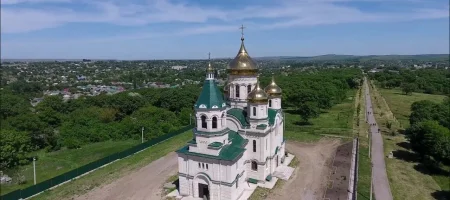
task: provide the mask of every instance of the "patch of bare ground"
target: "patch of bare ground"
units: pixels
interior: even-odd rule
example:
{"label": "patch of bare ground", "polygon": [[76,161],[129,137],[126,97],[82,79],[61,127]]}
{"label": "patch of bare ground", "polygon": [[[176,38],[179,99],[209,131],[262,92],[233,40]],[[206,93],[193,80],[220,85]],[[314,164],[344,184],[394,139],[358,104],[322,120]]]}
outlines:
{"label": "patch of bare ground", "polygon": [[341,144],[341,140],[338,139],[322,138],[318,143],[303,143],[291,141],[287,141],[287,150],[296,156],[299,162],[298,166],[289,180],[284,183],[282,187],[274,189],[274,191],[270,192],[266,199],[289,200],[309,200],[322,199],[325,192],[327,183],[331,169],[330,167],[337,148]]}
{"label": "patch of bare ground", "polygon": [[162,199],[162,187],[169,177],[177,172],[178,168],[176,153],[173,152],[161,158],[140,169],[122,177],[111,183],[94,189],[86,194],[73,198],[76,200],[89,200],[93,199],[98,200],[133,200]]}

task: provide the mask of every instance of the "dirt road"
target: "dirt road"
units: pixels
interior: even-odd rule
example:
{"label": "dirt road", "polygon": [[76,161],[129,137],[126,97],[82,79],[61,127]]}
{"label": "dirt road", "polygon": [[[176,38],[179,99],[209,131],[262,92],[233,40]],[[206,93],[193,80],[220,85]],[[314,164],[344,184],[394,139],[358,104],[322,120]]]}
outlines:
{"label": "dirt road", "polygon": [[308,144],[288,141],[286,149],[297,157],[299,161],[299,165],[290,179],[282,187],[277,189],[267,197],[267,199],[288,200],[311,200],[322,199],[326,188],[327,179],[330,172],[330,166],[336,150],[340,144],[340,140],[323,138],[319,142],[312,144]]}
{"label": "dirt road", "polygon": [[386,171],[386,166],[384,158],[385,158],[384,152],[383,141],[378,125],[373,114],[372,104],[370,96],[368,82],[366,78],[364,80],[364,84],[366,88],[366,112],[367,120],[370,126],[371,135],[372,141],[371,151],[372,157],[373,182],[374,192],[376,199],[391,200],[393,199]]}
{"label": "dirt road", "polygon": [[165,156],[136,171],[133,172],[109,184],[95,189],[84,195],[73,198],[76,200],[143,200],[154,200],[161,199],[162,186],[168,177],[178,172],[178,166],[176,153],[172,152]]}

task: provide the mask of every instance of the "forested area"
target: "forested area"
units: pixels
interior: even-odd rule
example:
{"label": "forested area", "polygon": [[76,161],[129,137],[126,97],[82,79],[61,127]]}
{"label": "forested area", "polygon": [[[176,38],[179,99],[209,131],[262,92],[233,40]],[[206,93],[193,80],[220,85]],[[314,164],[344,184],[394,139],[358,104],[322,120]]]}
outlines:
{"label": "forested area", "polygon": [[385,88],[393,88],[400,87],[405,94],[412,94],[412,92],[421,92],[429,94],[442,94],[446,95],[450,94],[450,71],[446,69],[435,69],[429,68],[413,70],[408,69],[396,68],[391,68],[393,69],[387,68],[381,72],[373,73],[369,73],[370,79],[377,81],[380,87]]}
{"label": "forested area", "polygon": [[35,107],[31,106],[28,100],[31,91],[16,90],[12,87],[6,87],[1,92],[1,139],[0,143],[1,155],[0,169],[6,168],[30,162],[26,156],[29,152],[44,148],[48,151],[55,151],[61,148],[78,148],[85,144],[110,140],[140,139],[141,127],[144,127],[144,139],[151,139],[178,129],[182,126],[189,124],[189,116],[192,112],[192,107],[201,89],[196,86],[188,86],[183,88],[165,89],[143,89],[111,95],[102,94],[97,96],[80,98],[64,102],[61,96],[48,96]]}
{"label": "forested area", "polygon": [[[35,107],[30,106],[29,99],[43,93],[38,84],[22,82],[8,85],[1,90],[1,116],[0,169],[10,168],[19,165],[30,163],[29,153],[37,150],[56,151],[62,148],[78,148],[86,144],[111,140],[141,139],[141,128],[144,127],[144,139],[148,140],[170,132],[189,124],[193,106],[202,89],[197,85],[190,85],[179,88],[155,89],[149,88],[132,90],[113,95],[102,94],[97,96],[88,96],[64,102],[61,96],[48,96]],[[353,68],[344,69],[330,69],[303,71],[292,71],[282,74],[275,74],[276,82],[283,90],[283,108],[293,109],[304,121],[319,115],[321,111],[328,109],[345,99],[348,90],[359,86],[361,82],[361,70]],[[270,80],[270,74],[264,74],[261,78],[262,86],[266,86]]]}
{"label": "forested area", "polygon": [[446,98],[443,103],[435,103],[427,100],[415,102],[411,105],[410,126],[405,132],[411,144],[411,146],[423,159],[432,158],[438,166],[442,162],[450,164],[450,99]]}
{"label": "forested area", "polygon": [[[320,71],[305,73],[295,73],[285,76],[276,77],[276,82],[283,89],[282,104],[282,108],[292,108],[296,114],[300,115],[303,122],[308,122],[309,119],[316,117],[320,114],[321,110],[326,110],[337,104],[341,103],[347,97],[346,94],[349,89],[354,89],[360,86],[362,82],[362,75],[360,70],[355,68],[345,68],[341,69],[325,69]],[[265,86],[269,83],[269,79],[264,79],[263,82]]]}

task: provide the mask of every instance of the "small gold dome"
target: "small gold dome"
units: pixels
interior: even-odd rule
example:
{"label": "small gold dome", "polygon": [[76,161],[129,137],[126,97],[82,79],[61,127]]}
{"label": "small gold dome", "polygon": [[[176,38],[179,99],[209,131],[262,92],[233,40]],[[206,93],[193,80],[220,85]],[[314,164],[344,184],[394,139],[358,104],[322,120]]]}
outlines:
{"label": "small gold dome", "polygon": [[265,88],[265,92],[271,97],[276,97],[281,96],[282,92],[281,88],[276,84],[273,76],[272,75],[272,80],[270,84]]}
{"label": "small gold dome", "polygon": [[258,80],[255,88],[249,93],[247,98],[249,102],[254,103],[267,103],[268,101],[268,96],[264,90],[260,87],[259,80]]}
{"label": "small gold dome", "polygon": [[214,72],[214,68],[212,66],[210,62],[209,61],[208,66],[206,70],[208,72]]}
{"label": "small gold dome", "polygon": [[241,46],[238,53],[234,59],[229,63],[229,66],[227,70],[230,74],[235,75],[255,75],[258,71],[256,62],[254,62],[252,58],[248,55],[248,53],[245,48],[244,42],[244,38],[242,36],[241,41]]}

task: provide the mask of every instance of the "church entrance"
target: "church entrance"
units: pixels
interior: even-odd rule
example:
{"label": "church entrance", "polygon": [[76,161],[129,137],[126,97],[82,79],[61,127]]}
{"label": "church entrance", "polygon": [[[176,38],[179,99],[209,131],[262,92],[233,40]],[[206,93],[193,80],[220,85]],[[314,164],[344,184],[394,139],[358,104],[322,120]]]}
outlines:
{"label": "church entrance", "polygon": [[209,189],[208,185],[200,183],[199,183],[198,187],[199,191],[199,197],[203,199],[209,200]]}

